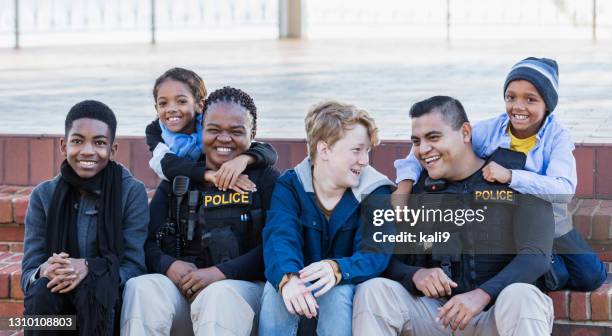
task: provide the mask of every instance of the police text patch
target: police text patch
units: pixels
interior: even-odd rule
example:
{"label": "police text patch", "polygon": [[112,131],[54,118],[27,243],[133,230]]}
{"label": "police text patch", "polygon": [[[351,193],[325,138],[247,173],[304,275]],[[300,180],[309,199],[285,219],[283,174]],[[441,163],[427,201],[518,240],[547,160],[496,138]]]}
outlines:
{"label": "police text patch", "polygon": [[493,189],[491,190],[479,190],[474,192],[474,200],[479,203],[493,202],[500,203],[504,203],[515,204],[515,196],[513,190],[503,189]]}
{"label": "police text patch", "polygon": [[208,192],[202,193],[202,204],[204,208],[211,208],[230,205],[234,206],[237,205],[250,205],[252,202],[252,193],[250,192],[239,193],[234,191],[217,191],[215,192]]}

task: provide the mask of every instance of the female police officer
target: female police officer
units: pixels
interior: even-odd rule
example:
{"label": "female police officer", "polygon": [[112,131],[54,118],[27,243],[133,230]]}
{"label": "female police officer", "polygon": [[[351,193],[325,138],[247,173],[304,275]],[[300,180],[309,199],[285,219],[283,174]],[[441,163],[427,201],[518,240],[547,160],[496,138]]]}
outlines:
{"label": "female police officer", "polygon": [[259,304],[263,288],[264,270],[260,235],[278,172],[270,167],[248,167],[243,175],[237,177],[230,190],[218,190],[215,186],[215,171],[224,163],[245,152],[250,146],[256,132],[256,108],[251,97],[239,89],[225,87],[212,93],[205,103],[203,123],[203,140],[207,172],[206,177],[209,183],[202,184],[191,180],[191,190],[187,192],[185,181],[161,182],[150,205],[151,221],[146,250],[147,267],[154,273],[135,278],[126,285],[121,323],[122,335],[145,335],[192,334],[213,335],[248,335],[257,328]]}

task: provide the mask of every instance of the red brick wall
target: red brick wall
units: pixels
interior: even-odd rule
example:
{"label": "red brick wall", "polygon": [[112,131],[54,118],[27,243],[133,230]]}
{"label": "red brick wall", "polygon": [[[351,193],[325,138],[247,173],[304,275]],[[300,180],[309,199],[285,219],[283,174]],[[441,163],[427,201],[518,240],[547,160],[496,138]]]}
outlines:
{"label": "red brick wall", "polygon": [[[59,136],[9,135],[0,135],[0,185],[20,185],[29,186],[34,185],[55,175],[63,158],[59,150]],[[612,199],[612,144],[577,144],[577,148],[574,153],[577,161],[579,182],[577,192],[578,196],[606,199]],[[127,167],[149,187],[155,187],[158,181],[155,175],[148,167],[148,162],[150,155],[142,137],[118,137],[119,149],[116,159]],[[399,157],[403,157],[408,153],[410,146],[409,141],[383,141],[382,145],[373,150],[371,159],[374,166],[394,180],[395,172],[392,162]],[[279,154],[278,168],[282,170],[292,167],[301,161],[307,155],[304,139],[261,139],[274,145]]]}

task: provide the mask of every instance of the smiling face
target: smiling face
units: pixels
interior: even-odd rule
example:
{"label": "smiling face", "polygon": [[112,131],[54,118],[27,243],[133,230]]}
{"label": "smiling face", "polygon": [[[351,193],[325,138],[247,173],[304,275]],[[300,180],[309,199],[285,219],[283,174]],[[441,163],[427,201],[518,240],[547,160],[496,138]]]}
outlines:
{"label": "smiling face", "polygon": [[331,179],[331,183],[339,188],[349,188],[359,186],[361,172],[369,163],[369,154],[371,147],[371,143],[367,128],[360,124],[357,124],[349,129],[345,129],[344,136],[335,142],[333,146],[329,147],[325,142],[320,141],[317,146],[317,154],[314,165],[323,164]]}
{"label": "smiling face", "polygon": [[177,133],[192,134],[195,130],[194,119],[198,111],[201,111],[204,102],[196,102],[194,97],[187,84],[171,79],[167,79],[160,84],[157,94],[155,107],[160,121],[171,131]]}
{"label": "smiling face", "polygon": [[412,134],[411,139],[413,143],[413,151],[416,157],[427,171],[430,177],[434,179],[445,179],[453,181],[461,179],[463,173],[462,166],[465,162],[465,158],[470,157],[468,151],[473,151],[471,145],[471,129],[469,123],[465,122],[458,130],[454,130],[449,123],[444,120],[441,113],[434,111],[412,119]]}
{"label": "smiling face", "polygon": [[505,99],[506,111],[510,119],[512,134],[519,138],[526,138],[537,133],[541,125],[546,114],[546,106],[543,99],[535,87],[529,81],[523,80],[516,80],[509,83],[505,93]]}
{"label": "smiling face", "polygon": [[108,125],[100,120],[87,118],[73,120],[72,126],[66,137],[60,139],[60,150],[64,155],[68,163],[80,178],[90,178],[94,176],[106,167],[110,159],[112,159],[117,149],[117,144],[111,143],[111,137]]}
{"label": "smiling face", "polygon": [[213,169],[217,169],[224,163],[232,159],[245,152],[250,146],[253,137],[252,128],[252,118],[247,110],[240,105],[232,102],[219,102],[209,105],[203,119],[203,131],[202,140],[205,148],[206,162],[208,168]]}

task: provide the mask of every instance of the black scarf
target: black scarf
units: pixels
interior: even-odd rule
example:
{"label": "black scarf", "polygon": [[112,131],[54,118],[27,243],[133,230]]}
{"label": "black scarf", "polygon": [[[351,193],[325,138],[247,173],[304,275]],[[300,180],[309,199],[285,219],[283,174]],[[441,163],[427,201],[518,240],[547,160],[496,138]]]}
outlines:
{"label": "black scarf", "polygon": [[79,258],[77,235],[77,226],[78,206],[82,191],[98,200],[97,233],[97,243],[98,253],[97,257],[87,258],[89,272],[85,279],[75,288],[74,301],[77,311],[80,334],[85,335],[107,335],[112,331],[113,321],[113,310],[118,299],[120,282],[119,267],[123,249],[122,222],[122,167],[113,161],[109,161],[108,165],[92,178],[84,179],[78,176],[65,160],[61,166],[61,176],[53,195],[47,220],[46,241],[46,251],[49,257],[54,253],[66,252],[73,258]]}

